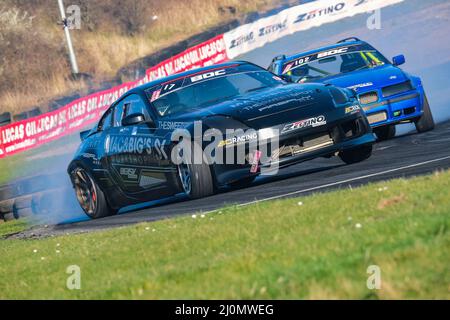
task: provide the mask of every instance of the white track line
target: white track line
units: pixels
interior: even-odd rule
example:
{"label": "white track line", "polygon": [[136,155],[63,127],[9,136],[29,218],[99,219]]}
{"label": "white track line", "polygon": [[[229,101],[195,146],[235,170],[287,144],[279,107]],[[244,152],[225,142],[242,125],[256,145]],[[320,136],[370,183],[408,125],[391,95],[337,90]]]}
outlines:
{"label": "white track line", "polygon": [[[367,175],[340,181],[327,184],[319,186],[297,191],[271,197],[261,199],[245,203],[239,204],[236,206],[239,207],[247,206],[249,205],[267,201],[286,197],[294,195],[308,192],[321,189],[338,185],[354,181],[361,180],[394,172],[412,168],[421,166],[432,163],[450,159],[450,156],[440,158],[414,164],[384,171]],[[218,210],[214,210],[213,212]]]}

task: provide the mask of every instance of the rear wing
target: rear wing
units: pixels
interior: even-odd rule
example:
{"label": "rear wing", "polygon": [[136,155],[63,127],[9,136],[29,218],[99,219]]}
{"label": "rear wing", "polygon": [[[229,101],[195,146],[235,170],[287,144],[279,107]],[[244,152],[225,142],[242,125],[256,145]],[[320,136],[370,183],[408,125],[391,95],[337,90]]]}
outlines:
{"label": "rear wing", "polygon": [[92,131],[92,129],[88,129],[90,130],[81,131],[80,133],[80,137],[81,141],[83,141],[87,138],[88,138]]}
{"label": "rear wing", "polygon": [[355,37],[349,37],[344,39],[343,39],[337,42],[338,43],[344,43],[350,41],[362,41],[359,38]]}

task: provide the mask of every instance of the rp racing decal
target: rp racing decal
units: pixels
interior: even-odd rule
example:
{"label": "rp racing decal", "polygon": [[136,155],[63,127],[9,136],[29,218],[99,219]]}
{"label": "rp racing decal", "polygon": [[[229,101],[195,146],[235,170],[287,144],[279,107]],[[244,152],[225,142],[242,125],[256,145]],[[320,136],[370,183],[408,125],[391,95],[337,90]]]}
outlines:
{"label": "rp racing decal", "polygon": [[353,113],[351,114],[355,113],[361,109],[360,106],[356,105],[352,105],[354,106],[347,107],[345,110],[345,111],[346,114]]}

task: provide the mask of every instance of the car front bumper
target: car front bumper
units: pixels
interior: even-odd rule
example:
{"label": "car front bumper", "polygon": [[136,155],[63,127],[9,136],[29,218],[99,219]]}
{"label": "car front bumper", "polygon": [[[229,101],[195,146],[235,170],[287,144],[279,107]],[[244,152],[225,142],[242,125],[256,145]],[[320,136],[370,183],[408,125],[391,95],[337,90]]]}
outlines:
{"label": "car front bumper", "polygon": [[[219,185],[224,185],[250,176],[264,174],[274,174],[278,169],[310,160],[321,157],[330,157],[336,155],[341,151],[353,149],[366,145],[371,145],[376,141],[367,119],[361,111],[329,123],[325,126],[303,130],[281,135],[276,146],[271,143],[264,144],[263,158],[260,163],[257,172],[251,173],[252,162],[251,159],[244,164],[236,164],[214,165],[215,176]],[[270,158],[277,149],[297,147],[297,152],[293,152],[277,158]],[[310,146],[306,149],[306,141],[314,141],[318,138],[318,143]],[[253,151],[247,150],[250,154]],[[303,148],[299,147],[300,144]]]}
{"label": "car front bumper", "polygon": [[385,98],[378,102],[372,104],[363,106],[364,111],[365,111],[372,128],[375,128],[388,125],[392,125],[402,123],[411,122],[421,117],[423,113],[423,96],[419,89],[412,91],[400,94],[393,97]]}

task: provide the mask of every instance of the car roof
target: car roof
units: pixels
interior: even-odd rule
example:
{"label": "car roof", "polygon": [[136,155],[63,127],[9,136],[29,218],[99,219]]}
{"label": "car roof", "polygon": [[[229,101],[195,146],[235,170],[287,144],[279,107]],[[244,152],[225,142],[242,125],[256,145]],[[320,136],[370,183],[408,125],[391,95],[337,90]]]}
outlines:
{"label": "car roof", "polygon": [[[141,92],[160,84],[163,83],[169,82],[173,80],[185,77],[190,75],[195,74],[206,72],[210,70],[214,70],[219,69],[225,67],[236,66],[240,66],[248,64],[257,66],[255,64],[245,61],[231,61],[225,63],[217,64],[205,67],[198,68],[183,72],[178,73],[165,77],[149,82],[134,88],[125,93],[124,96],[129,94]],[[118,100],[122,99],[123,95],[122,97]]]}
{"label": "car roof", "polygon": [[370,46],[367,42],[359,40],[347,40],[349,41],[344,41],[331,45],[320,47],[313,50],[298,53],[294,55],[288,56],[281,60],[283,63],[299,58],[299,57],[312,55],[323,51],[331,50],[343,47],[358,45],[366,45]]}

